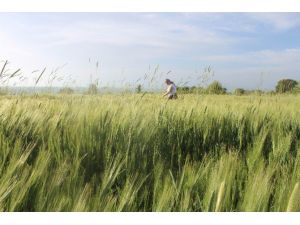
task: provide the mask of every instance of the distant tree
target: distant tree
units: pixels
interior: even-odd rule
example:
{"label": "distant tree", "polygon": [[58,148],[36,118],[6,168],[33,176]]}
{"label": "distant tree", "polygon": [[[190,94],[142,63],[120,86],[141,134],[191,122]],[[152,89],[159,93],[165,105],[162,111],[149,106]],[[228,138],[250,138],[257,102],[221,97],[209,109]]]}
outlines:
{"label": "distant tree", "polygon": [[290,79],[283,79],[279,81],[278,82],[276,86],[276,92],[279,93],[284,93],[289,92],[294,88],[297,86],[298,82],[294,80]]}
{"label": "distant tree", "polygon": [[197,87],[193,89],[192,88],[192,93],[202,94],[206,94],[207,92],[207,90],[203,87]]}
{"label": "distant tree", "polygon": [[190,87],[186,86],[181,86],[183,87],[178,86],[177,89],[178,92],[181,93],[190,93],[191,91],[190,92]]}
{"label": "distant tree", "polygon": [[300,93],[300,82],[298,82],[298,84],[293,88],[291,92],[294,93],[298,93],[296,94]]}
{"label": "distant tree", "polygon": [[205,88],[201,87],[191,86],[192,87],[186,86],[177,86],[177,89],[178,93],[189,94],[195,93],[200,94],[204,94],[206,93]]}
{"label": "distant tree", "polygon": [[256,95],[260,95],[264,94],[264,91],[257,89],[259,90],[255,90],[254,93]]}
{"label": "distant tree", "polygon": [[96,94],[98,93],[98,89],[97,84],[93,83],[91,85],[90,83],[87,93],[89,94],[93,94],[91,95]]}
{"label": "distant tree", "polygon": [[215,81],[213,82],[207,87],[206,92],[209,94],[226,94],[226,87],[225,89],[219,81]]}
{"label": "distant tree", "polygon": [[197,87],[196,86],[192,86],[190,89],[191,92],[195,92],[197,89]]}
{"label": "distant tree", "polygon": [[142,91],[142,85],[140,83],[136,88],[136,93],[141,93]]}
{"label": "distant tree", "polygon": [[246,89],[238,88],[234,90],[234,94],[237,95],[244,95],[246,91],[244,90]]}
{"label": "distant tree", "polygon": [[60,94],[70,94],[74,93],[74,90],[68,87],[63,87],[65,88],[61,88],[59,91]]}

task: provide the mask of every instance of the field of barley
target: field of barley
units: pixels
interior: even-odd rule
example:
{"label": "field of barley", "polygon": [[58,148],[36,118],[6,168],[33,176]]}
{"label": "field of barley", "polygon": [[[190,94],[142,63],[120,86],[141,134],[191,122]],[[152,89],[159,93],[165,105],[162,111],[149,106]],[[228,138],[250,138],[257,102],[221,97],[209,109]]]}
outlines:
{"label": "field of barley", "polygon": [[168,101],[157,94],[75,95],[0,96],[0,211],[198,211],[300,211],[300,96],[292,95],[264,96],[252,96],[181,95],[178,100]]}

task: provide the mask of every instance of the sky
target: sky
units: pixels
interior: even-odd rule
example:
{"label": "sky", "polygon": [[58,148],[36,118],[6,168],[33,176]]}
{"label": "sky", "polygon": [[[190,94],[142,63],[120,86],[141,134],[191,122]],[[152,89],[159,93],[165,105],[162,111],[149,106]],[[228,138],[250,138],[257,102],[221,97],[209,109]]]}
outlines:
{"label": "sky", "polygon": [[[105,86],[135,85],[140,83],[145,86],[162,87],[165,78],[169,78],[179,85],[206,85],[213,80],[219,80],[229,91],[237,88],[270,90],[274,88],[278,80],[285,78],[300,80],[300,13],[0,13],[0,69],[5,61],[9,61],[7,74],[21,68],[19,79],[9,81],[9,85],[26,86],[34,85],[44,68],[46,69],[38,83],[41,87],[51,84],[55,86],[88,86],[90,82],[98,81],[100,85]],[[208,67],[212,68],[208,76],[204,71]]]}

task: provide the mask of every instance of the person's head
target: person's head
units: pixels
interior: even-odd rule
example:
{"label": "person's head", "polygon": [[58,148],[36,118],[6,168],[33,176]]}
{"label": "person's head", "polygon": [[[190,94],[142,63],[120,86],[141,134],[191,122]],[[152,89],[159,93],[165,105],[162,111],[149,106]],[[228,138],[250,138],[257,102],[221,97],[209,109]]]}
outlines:
{"label": "person's head", "polygon": [[169,85],[173,82],[169,79],[166,79],[165,82],[168,86]]}

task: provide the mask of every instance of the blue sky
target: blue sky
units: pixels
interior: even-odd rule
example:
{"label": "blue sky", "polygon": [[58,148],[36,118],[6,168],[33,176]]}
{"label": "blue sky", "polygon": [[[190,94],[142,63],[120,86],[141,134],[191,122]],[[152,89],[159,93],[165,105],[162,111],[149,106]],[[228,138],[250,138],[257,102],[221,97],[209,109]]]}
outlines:
{"label": "blue sky", "polygon": [[[35,70],[41,70],[47,66],[46,72],[39,85],[45,86],[49,83],[48,75],[58,67],[64,67],[58,70],[59,81],[54,81],[54,85],[87,86],[90,80],[98,79],[101,85],[115,86],[142,82],[146,85],[161,87],[163,82],[166,77],[170,78],[178,84],[185,83],[192,85],[200,85],[204,67],[211,66],[214,72],[213,80],[219,80],[229,89],[240,87],[250,89],[258,88],[267,89],[273,89],[278,79],[289,78],[300,80],[300,13],[0,13],[0,67],[4,60],[9,60],[11,70],[21,68],[26,79],[15,85],[32,85],[40,72],[31,73]],[[145,73],[151,75],[155,74],[155,78],[151,84],[149,80],[143,81]],[[154,72],[157,65],[160,65],[156,73]],[[100,63],[96,71],[97,60]]]}

